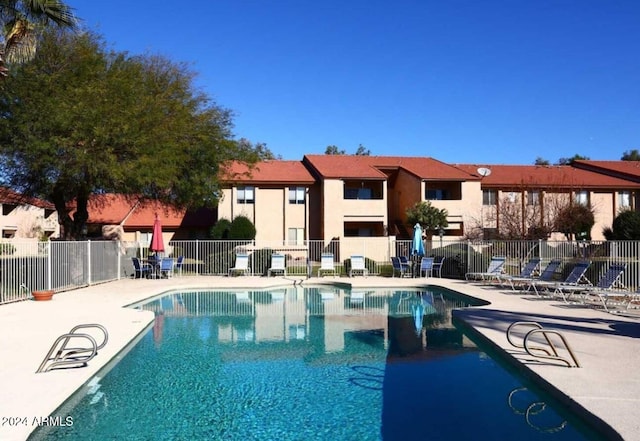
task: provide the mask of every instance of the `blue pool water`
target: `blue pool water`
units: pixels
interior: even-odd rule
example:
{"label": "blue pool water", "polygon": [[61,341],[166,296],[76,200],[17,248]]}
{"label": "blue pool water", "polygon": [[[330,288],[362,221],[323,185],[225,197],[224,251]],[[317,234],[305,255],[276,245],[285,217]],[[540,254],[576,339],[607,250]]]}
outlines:
{"label": "blue pool water", "polygon": [[73,418],[73,426],[41,429],[31,439],[62,440],[400,440],[573,440],[598,439],[594,433],[583,431],[580,423],[552,408],[552,403],[499,365],[451,323],[451,309],[470,306],[465,299],[441,288],[419,291],[374,290],[354,292],[339,288],[291,288],[267,291],[195,291],[172,293],[138,307],[156,312],[155,326],[108,372],[101,374],[55,414]]}

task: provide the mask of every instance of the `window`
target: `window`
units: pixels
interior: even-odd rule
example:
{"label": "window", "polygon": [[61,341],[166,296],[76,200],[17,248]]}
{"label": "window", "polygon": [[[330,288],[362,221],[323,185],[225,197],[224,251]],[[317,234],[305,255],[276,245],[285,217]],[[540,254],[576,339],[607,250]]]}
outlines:
{"label": "window", "polygon": [[589,195],[587,191],[583,190],[579,191],[577,191],[575,195],[575,202],[578,204],[587,206],[589,202]]}
{"label": "window", "polygon": [[345,181],[344,186],[344,199],[370,200],[375,199],[383,199],[383,181]]}
{"label": "window", "polygon": [[515,203],[517,200],[517,193],[515,192],[508,192],[506,198],[507,196],[507,200],[511,203]]}
{"label": "window", "polygon": [[534,190],[532,191],[528,191],[527,194],[527,205],[531,206],[535,206],[540,205],[540,199],[541,195],[539,191]]}
{"label": "window", "polygon": [[237,202],[243,204],[253,204],[255,200],[255,194],[254,187],[237,187]]}
{"label": "window", "polygon": [[497,205],[497,190],[483,190],[483,205]]}
{"label": "window", "polygon": [[288,231],[288,245],[303,245],[304,243],[304,229],[302,228],[289,228]]}
{"label": "window", "polygon": [[630,191],[619,191],[618,194],[618,207],[621,209],[626,209],[631,208],[631,195]]}
{"label": "window", "polygon": [[289,203],[292,204],[304,204],[305,202],[305,188],[303,187],[293,187],[289,188]]}
{"label": "window", "polygon": [[450,199],[448,190],[444,189],[433,189],[427,188],[426,191],[426,199],[429,200],[446,200]]}

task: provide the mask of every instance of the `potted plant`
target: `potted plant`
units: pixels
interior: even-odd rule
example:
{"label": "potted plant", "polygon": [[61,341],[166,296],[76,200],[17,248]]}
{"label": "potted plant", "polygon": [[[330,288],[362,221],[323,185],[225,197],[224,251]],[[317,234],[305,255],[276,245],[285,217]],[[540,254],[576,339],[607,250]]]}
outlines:
{"label": "potted plant", "polygon": [[34,300],[37,301],[46,301],[51,300],[53,295],[55,294],[54,290],[35,290],[37,291],[32,291],[32,295]]}

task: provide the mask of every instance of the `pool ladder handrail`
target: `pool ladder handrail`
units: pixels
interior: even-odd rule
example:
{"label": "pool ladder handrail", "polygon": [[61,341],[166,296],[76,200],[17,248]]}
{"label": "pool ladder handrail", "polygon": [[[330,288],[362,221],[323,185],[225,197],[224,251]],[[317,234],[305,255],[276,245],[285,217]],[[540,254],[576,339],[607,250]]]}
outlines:
{"label": "pool ladder handrail", "polygon": [[[108,333],[105,327],[99,324],[81,324],[74,327],[67,333],[63,334],[57,338],[53,344],[35,373],[47,372],[56,367],[67,366],[83,367],[87,366],[88,362],[96,356],[99,350],[103,348],[108,341]],[[95,337],[88,333],[79,333],[75,331],[85,329],[96,329],[102,332],[102,340],[99,345]],[[73,341],[74,347],[68,346]]]}
{"label": "pool ladder handrail", "polygon": [[[563,362],[569,367],[581,367],[573,351],[563,334],[555,330],[546,329],[537,322],[520,321],[512,323],[508,328],[506,335],[509,343],[514,347],[523,349],[531,356],[539,358]],[[514,328],[524,326],[534,328],[527,332],[521,345],[514,341],[511,333]],[[549,336],[554,335],[560,339],[571,359],[560,356],[556,347]],[[540,334],[543,336],[549,348],[531,345],[532,337]],[[541,351],[543,354],[532,352],[534,351]]]}
{"label": "pool ladder handrail", "polygon": [[564,429],[568,425],[566,420],[561,421],[558,425],[546,427],[541,426],[533,422],[533,417],[543,413],[547,408],[547,404],[542,401],[533,401],[526,406],[526,410],[518,409],[513,402],[515,395],[520,392],[527,391],[529,390],[525,387],[518,387],[511,391],[508,396],[508,405],[516,415],[524,416],[526,421],[529,426],[543,433],[555,433]]}

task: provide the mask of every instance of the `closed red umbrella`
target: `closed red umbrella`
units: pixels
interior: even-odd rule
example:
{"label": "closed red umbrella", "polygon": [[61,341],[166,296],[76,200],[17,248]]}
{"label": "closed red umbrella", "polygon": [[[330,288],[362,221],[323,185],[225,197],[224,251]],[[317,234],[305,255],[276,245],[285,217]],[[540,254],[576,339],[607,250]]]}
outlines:
{"label": "closed red umbrella", "polygon": [[165,251],[163,238],[162,233],[162,227],[161,222],[157,214],[153,226],[152,238],[150,248],[151,251],[156,253]]}

